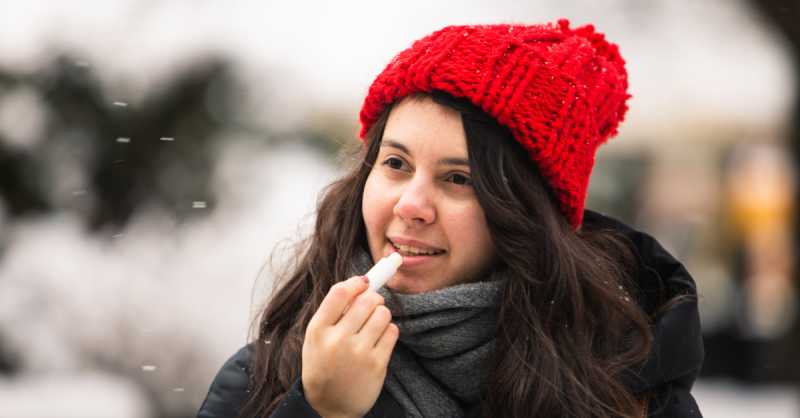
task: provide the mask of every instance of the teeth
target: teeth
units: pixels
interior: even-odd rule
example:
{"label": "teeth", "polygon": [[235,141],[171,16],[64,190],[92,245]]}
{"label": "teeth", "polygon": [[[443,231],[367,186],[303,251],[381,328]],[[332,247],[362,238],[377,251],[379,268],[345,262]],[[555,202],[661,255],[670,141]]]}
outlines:
{"label": "teeth", "polygon": [[407,245],[403,245],[397,244],[392,243],[398,251],[404,255],[416,255],[423,254],[421,255],[434,254],[438,254],[443,252],[443,250],[432,250],[419,248]]}

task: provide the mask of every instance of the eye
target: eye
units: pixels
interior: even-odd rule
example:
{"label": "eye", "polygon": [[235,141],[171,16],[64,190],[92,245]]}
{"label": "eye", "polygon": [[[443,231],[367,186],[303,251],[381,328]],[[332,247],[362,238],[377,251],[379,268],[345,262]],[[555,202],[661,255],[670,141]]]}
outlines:
{"label": "eye", "polygon": [[407,168],[402,160],[396,158],[390,157],[385,160],[383,164],[394,170],[403,170],[407,169]]}
{"label": "eye", "polygon": [[450,177],[450,181],[455,184],[460,185],[470,185],[472,184],[472,180],[468,177],[464,175],[460,174],[455,174]]}

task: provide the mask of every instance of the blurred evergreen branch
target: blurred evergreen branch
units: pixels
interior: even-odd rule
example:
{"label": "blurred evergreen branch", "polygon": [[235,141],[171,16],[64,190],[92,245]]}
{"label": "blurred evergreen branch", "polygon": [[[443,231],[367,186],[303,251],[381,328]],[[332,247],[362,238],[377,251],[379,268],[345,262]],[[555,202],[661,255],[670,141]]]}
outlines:
{"label": "blurred evergreen branch", "polygon": [[[109,226],[118,228],[126,223],[136,208],[145,203],[159,205],[180,218],[187,216],[193,201],[205,201],[212,207],[214,198],[208,185],[212,172],[215,135],[222,131],[234,116],[230,104],[236,84],[228,64],[213,58],[175,76],[164,87],[153,92],[143,102],[118,106],[108,97],[89,67],[77,65],[69,57],[63,56],[36,72],[22,75],[0,70],[0,101],[8,91],[21,88],[32,89],[40,98],[48,116],[43,139],[28,149],[16,147],[0,136],[0,195],[6,204],[6,211],[12,218],[60,209],[54,188],[59,174],[53,170],[53,161],[71,154],[76,154],[87,181],[87,190],[76,193],[91,195],[89,207],[82,211],[91,229]],[[118,142],[118,138],[127,138],[129,142]]]}

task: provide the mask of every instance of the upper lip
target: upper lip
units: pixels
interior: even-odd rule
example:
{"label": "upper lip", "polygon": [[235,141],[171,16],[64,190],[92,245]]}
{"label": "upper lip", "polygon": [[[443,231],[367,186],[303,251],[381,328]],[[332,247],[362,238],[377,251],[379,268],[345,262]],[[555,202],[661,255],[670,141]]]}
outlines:
{"label": "upper lip", "polygon": [[428,250],[439,251],[439,250],[444,251],[444,249],[428,244],[424,242],[415,240],[398,237],[387,237],[393,244],[400,245],[406,245],[422,249]]}

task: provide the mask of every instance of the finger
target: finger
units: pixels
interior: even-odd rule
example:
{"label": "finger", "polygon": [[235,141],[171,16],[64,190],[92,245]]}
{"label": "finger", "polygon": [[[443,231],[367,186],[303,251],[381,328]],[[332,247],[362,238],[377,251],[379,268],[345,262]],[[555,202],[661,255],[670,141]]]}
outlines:
{"label": "finger", "polygon": [[399,337],[399,330],[396,324],[389,323],[378,340],[375,345],[375,354],[386,361],[387,363],[390,356]]}
{"label": "finger", "polygon": [[371,347],[375,345],[391,321],[392,318],[390,310],[384,306],[377,306],[361,329],[358,331],[358,335],[365,339],[365,343],[368,343]]}
{"label": "finger", "polygon": [[364,292],[368,287],[368,279],[364,276],[355,276],[345,281],[334,284],[320,305],[312,320],[315,326],[331,326],[337,323],[345,309],[353,300],[356,296]]}
{"label": "finger", "polygon": [[368,320],[378,306],[384,304],[384,300],[382,296],[374,292],[358,295],[336,325],[344,332],[350,334],[358,333]]}

